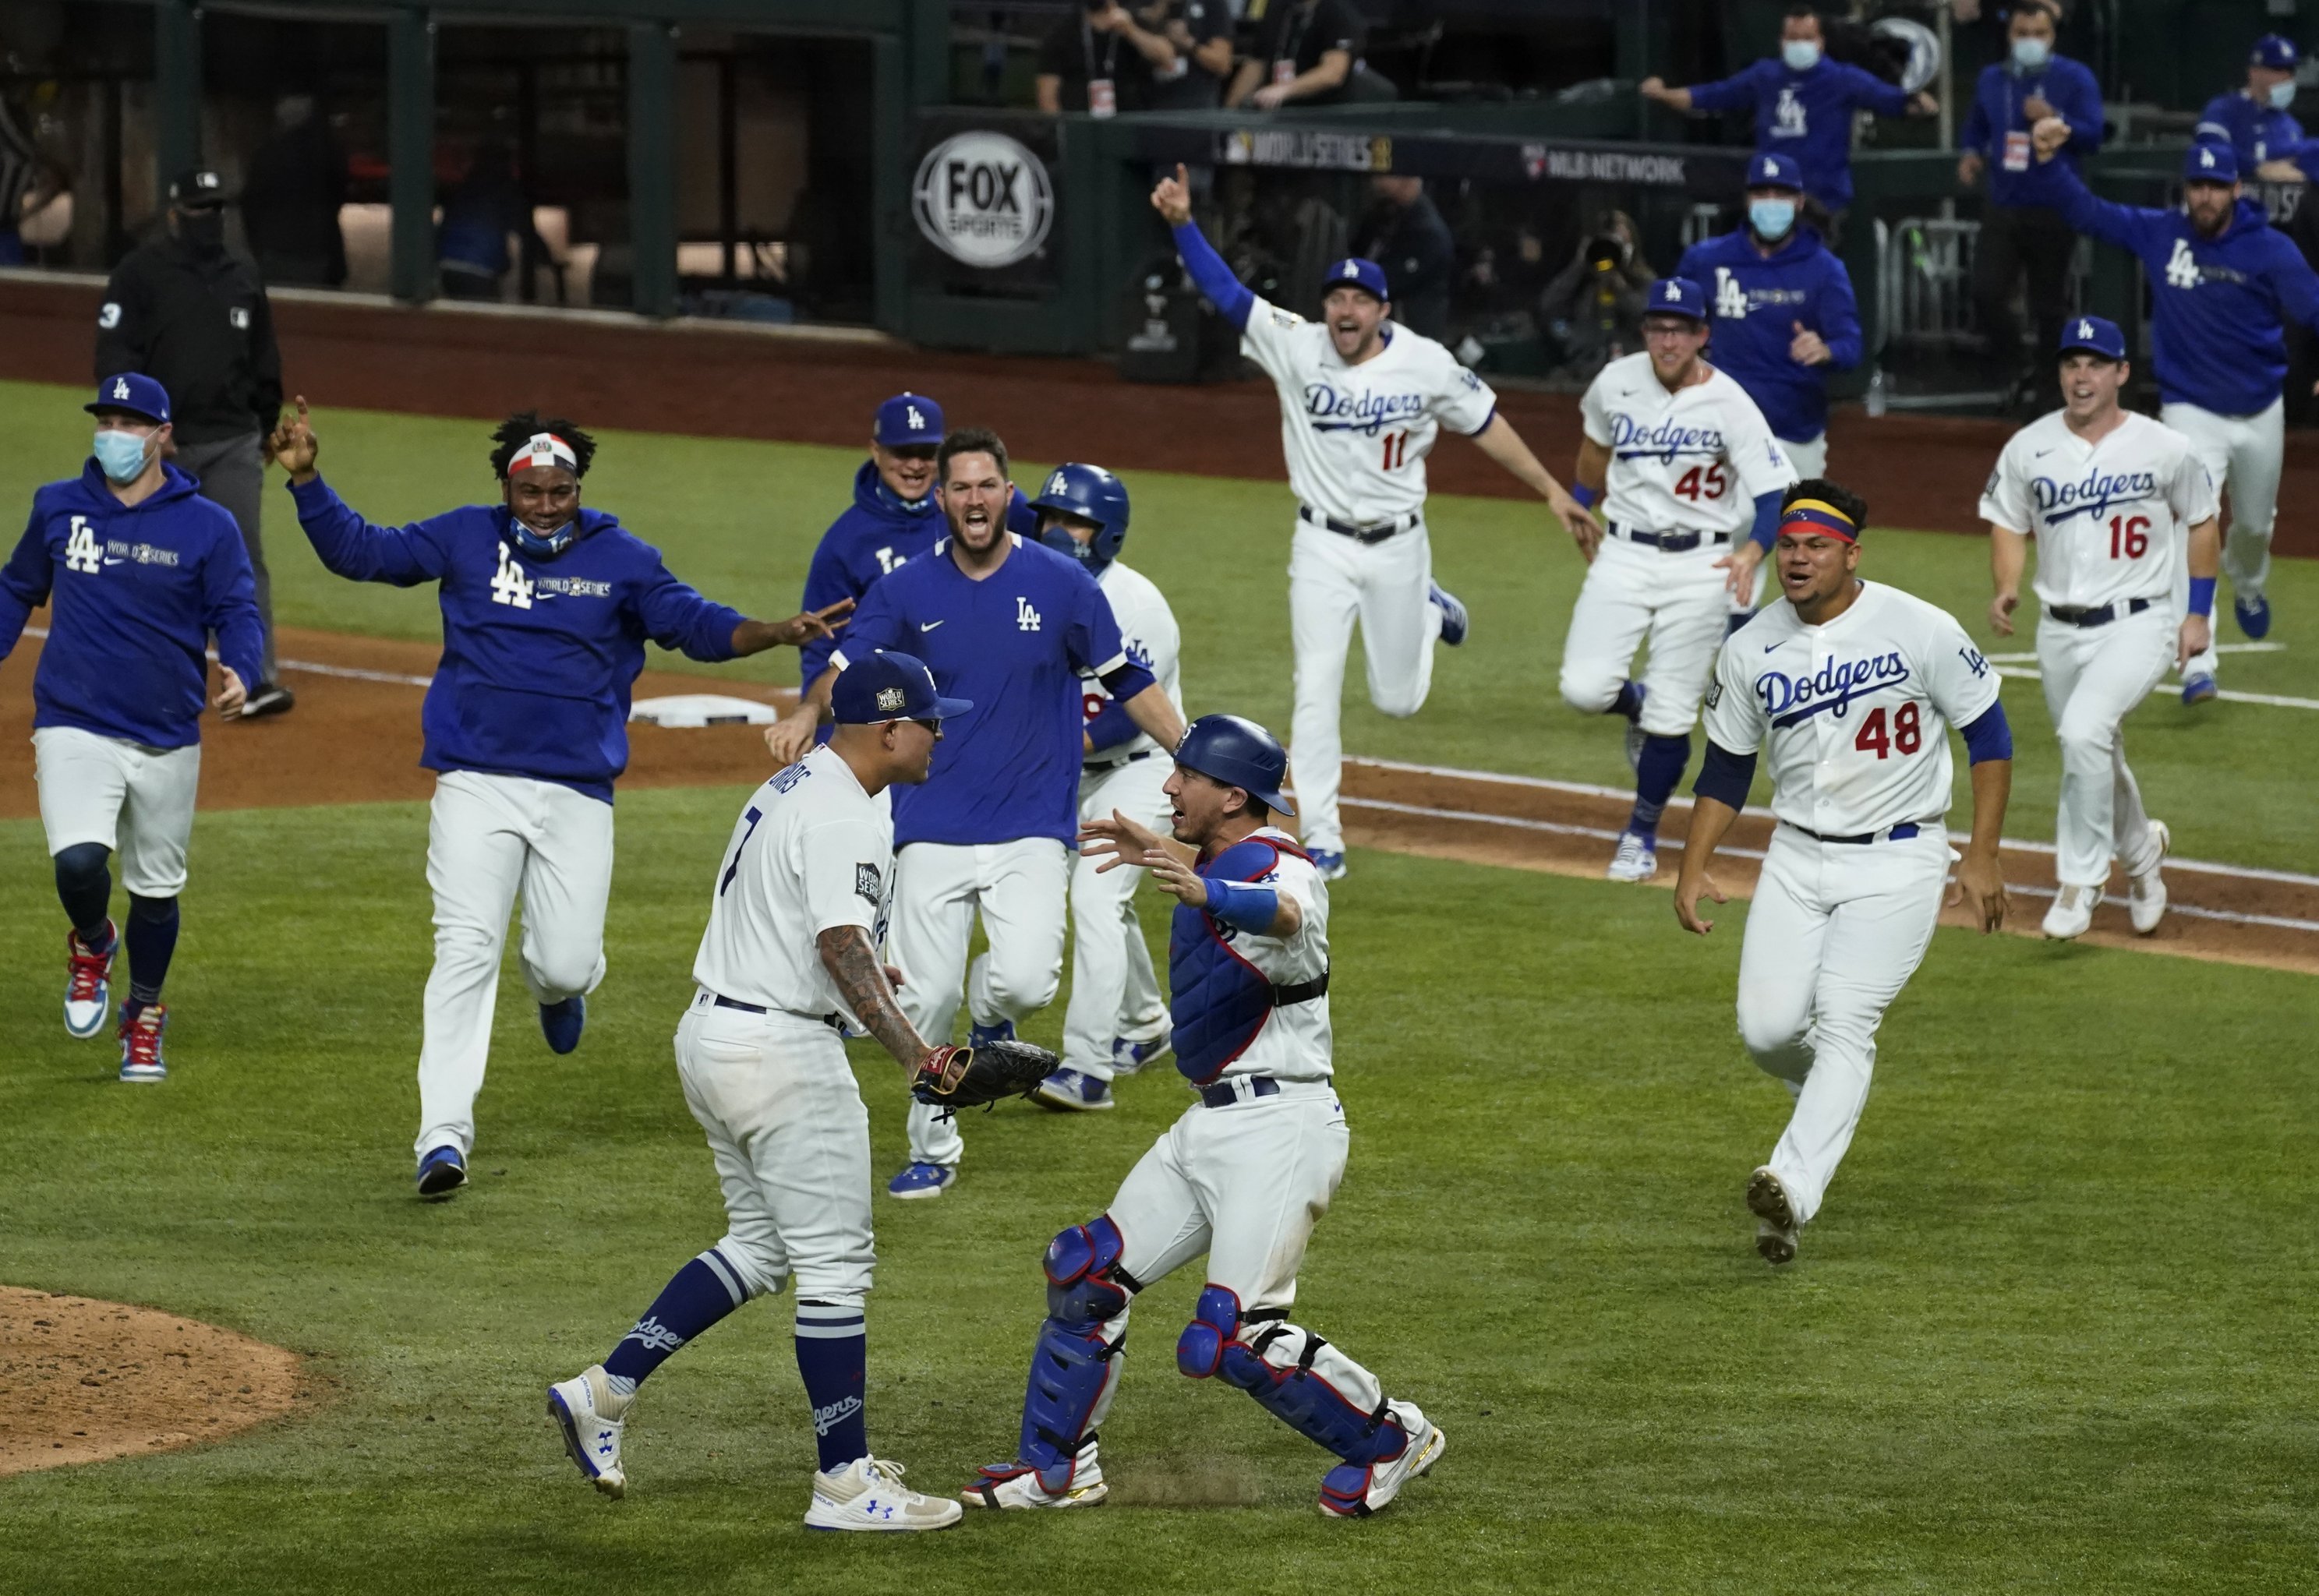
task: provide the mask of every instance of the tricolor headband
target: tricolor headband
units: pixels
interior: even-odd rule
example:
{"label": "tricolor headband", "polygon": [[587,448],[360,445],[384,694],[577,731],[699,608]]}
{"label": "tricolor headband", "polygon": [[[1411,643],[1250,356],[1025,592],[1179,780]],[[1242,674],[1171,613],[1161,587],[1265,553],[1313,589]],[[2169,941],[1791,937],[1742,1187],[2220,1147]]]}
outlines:
{"label": "tricolor headband", "polygon": [[1852,543],[1858,542],[1858,533],[1853,519],[1825,500],[1807,499],[1794,501],[1783,510],[1780,523],[1782,531],[1800,523],[1807,524]]}
{"label": "tricolor headband", "polygon": [[531,436],[509,463],[509,473],[528,468],[561,466],[577,474],[578,467],[576,454],[566,441],[553,434],[543,432]]}

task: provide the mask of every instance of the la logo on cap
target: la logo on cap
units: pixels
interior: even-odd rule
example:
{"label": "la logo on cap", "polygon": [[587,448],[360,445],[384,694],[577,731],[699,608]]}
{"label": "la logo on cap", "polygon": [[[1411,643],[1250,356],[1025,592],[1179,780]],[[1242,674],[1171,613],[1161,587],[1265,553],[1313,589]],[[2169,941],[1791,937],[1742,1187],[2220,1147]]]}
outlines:
{"label": "la logo on cap", "polygon": [[1046,491],[1047,495],[1059,495],[1065,491],[1069,484],[1066,475],[1059,470],[1050,480]]}
{"label": "la logo on cap", "polygon": [[2212,168],[2215,164],[2215,155],[2211,149],[2201,149],[2201,167]]}
{"label": "la logo on cap", "polygon": [[125,400],[130,397],[130,390],[125,379],[117,379],[113,390],[113,398]]}
{"label": "la logo on cap", "polygon": [[2078,336],[2083,338],[2090,338],[2093,335],[2093,330],[2089,321],[2081,321]]}
{"label": "la logo on cap", "polygon": [[907,424],[912,430],[923,430],[926,424],[922,411],[915,406],[908,406],[907,410]]}
{"label": "la logo on cap", "polygon": [[1665,293],[1665,298],[1672,302],[1680,298],[1679,287],[1671,282],[1666,287]]}
{"label": "la logo on cap", "polygon": [[900,712],[907,705],[907,695],[904,690],[898,686],[889,686],[879,690],[876,695],[876,706],[881,712]]}

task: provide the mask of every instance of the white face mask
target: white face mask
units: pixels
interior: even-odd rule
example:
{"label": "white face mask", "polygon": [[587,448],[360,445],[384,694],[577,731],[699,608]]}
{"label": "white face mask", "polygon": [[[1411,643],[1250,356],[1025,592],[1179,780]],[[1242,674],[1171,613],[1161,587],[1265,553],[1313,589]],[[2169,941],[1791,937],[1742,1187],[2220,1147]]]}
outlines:
{"label": "white face mask", "polygon": [[2273,85],[2268,92],[2268,101],[2270,108],[2286,111],[2294,101],[2297,86],[2295,80],[2289,79]]}
{"label": "white face mask", "polygon": [[2012,40],[2010,48],[2012,59],[2017,66],[2026,71],[2035,71],[2046,66],[2051,58],[2053,49],[2049,41],[2035,37],[2022,37]]}
{"label": "white face mask", "polygon": [[1782,60],[1791,69],[1799,72],[1809,71],[1820,61],[1822,50],[1819,43],[1809,41],[1789,40],[1783,41],[1782,49]]}

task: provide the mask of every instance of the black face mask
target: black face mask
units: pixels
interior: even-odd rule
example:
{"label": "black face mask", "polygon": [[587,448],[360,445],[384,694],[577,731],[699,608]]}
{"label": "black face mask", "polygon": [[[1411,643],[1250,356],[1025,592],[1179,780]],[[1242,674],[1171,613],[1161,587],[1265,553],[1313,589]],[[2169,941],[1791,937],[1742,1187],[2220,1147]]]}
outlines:
{"label": "black face mask", "polygon": [[176,233],[190,251],[198,256],[212,256],[224,251],[224,219],[221,210],[205,210],[178,212]]}

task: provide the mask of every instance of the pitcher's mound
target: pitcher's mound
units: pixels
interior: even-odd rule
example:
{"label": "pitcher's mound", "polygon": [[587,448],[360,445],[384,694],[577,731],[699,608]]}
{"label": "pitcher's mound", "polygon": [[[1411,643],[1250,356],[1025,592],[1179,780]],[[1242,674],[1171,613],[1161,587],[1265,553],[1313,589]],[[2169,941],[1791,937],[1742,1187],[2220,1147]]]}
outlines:
{"label": "pitcher's mound", "polygon": [[306,1396],[296,1354],[221,1329],[146,1308],[0,1285],[0,1475],[214,1441],[287,1411]]}

